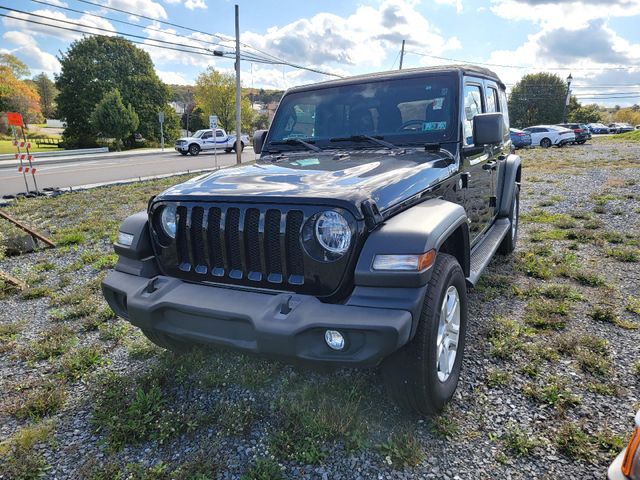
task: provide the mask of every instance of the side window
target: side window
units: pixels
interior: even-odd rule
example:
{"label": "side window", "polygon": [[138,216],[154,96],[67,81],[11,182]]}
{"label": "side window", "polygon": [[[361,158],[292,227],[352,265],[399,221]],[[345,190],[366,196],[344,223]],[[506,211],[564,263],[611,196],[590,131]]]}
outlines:
{"label": "side window", "polygon": [[488,87],[486,91],[486,98],[487,102],[486,109],[487,113],[499,112],[500,108],[498,102],[498,94],[496,89],[492,87]]}
{"label": "side window", "polygon": [[505,131],[509,131],[510,124],[509,119],[508,108],[508,104],[506,95],[505,90],[501,89],[499,94],[499,98],[501,106],[500,110],[503,114],[503,116]]}
{"label": "side window", "polygon": [[224,134],[221,130],[217,130],[216,133],[216,137],[224,137]]}
{"label": "side window", "polygon": [[204,140],[205,139],[209,139],[213,137],[213,136],[212,132],[205,132],[202,136],[201,138]]}
{"label": "side window", "polygon": [[463,129],[464,145],[473,145],[473,117],[478,114],[482,113],[482,87],[475,85],[465,85],[464,90],[464,108]]}

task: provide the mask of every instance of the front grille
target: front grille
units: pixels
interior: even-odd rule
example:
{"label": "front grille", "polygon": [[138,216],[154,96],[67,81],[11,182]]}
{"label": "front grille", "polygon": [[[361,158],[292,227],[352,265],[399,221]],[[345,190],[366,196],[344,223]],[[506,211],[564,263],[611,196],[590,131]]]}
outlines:
{"label": "front grille", "polygon": [[300,210],[294,210],[233,206],[207,206],[181,205],[177,208],[177,229],[175,247],[177,268],[182,272],[196,274],[204,280],[208,278],[214,281],[227,278],[252,282],[267,282],[273,284],[285,284],[300,285],[304,283],[304,265],[303,250],[300,241],[300,231],[305,219],[304,213]]}

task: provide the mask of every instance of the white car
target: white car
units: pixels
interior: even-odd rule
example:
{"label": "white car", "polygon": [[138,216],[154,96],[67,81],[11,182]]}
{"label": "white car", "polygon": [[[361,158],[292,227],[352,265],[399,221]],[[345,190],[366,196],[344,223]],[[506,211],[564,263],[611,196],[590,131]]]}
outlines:
{"label": "white car", "polygon": [[[236,135],[229,135],[222,129],[217,129],[214,134],[212,129],[197,130],[192,137],[184,137],[177,140],[175,144],[175,150],[184,155],[190,154],[194,156],[199,154],[201,151],[212,150],[219,150],[223,149],[228,153],[235,149]],[[249,142],[248,135],[241,135],[241,151]]]}
{"label": "white car", "polygon": [[567,144],[575,141],[575,134],[572,130],[562,127],[551,125],[539,125],[525,128],[523,130],[531,135],[532,141],[532,146],[539,145],[545,149],[554,145],[561,147]]}

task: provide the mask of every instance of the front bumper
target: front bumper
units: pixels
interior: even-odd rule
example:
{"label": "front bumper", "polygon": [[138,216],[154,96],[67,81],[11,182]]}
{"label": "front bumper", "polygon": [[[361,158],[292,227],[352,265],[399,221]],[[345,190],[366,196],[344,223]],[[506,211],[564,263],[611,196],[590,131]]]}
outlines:
{"label": "front bumper", "polygon": [[184,152],[188,151],[188,147],[185,143],[184,145],[175,145],[175,150],[179,152]]}
{"label": "front bumper", "polygon": [[[110,271],[102,283],[103,293],[111,308],[119,315],[142,329],[158,331],[176,338],[202,343],[225,345],[248,351],[292,359],[350,366],[373,366],[408,342],[411,334],[412,316],[410,311],[398,309],[323,303],[313,296],[284,293],[273,294],[188,283],[178,279],[159,275],[150,279],[118,271]],[[327,329],[340,331],[347,340],[343,351],[331,350],[324,341],[324,334]]]}

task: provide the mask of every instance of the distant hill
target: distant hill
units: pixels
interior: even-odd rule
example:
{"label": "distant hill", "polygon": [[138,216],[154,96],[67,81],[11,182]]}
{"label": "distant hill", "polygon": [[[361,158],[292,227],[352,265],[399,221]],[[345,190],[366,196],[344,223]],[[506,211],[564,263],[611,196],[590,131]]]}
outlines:
{"label": "distant hill", "polygon": [[[279,102],[284,92],[281,90],[261,89],[255,88],[242,88],[242,94],[248,98],[253,102],[257,102],[267,104],[273,101]],[[169,101],[183,103],[193,103],[193,96],[194,86],[190,85],[177,85],[173,84],[169,86],[172,93]]]}

